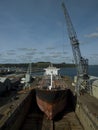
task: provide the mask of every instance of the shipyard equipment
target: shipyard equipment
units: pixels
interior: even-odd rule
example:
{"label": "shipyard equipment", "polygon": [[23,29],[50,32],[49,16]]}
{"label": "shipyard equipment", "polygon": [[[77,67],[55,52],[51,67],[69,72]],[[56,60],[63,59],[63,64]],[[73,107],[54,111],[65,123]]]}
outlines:
{"label": "shipyard equipment", "polygon": [[66,7],[64,3],[62,3],[62,5],[64,12],[66,23],[69,36],[70,41],[72,48],[74,58],[76,67],[77,69],[77,81],[76,85],[75,90],[77,94],[81,94],[79,93],[84,91],[87,92],[89,92],[90,94],[91,90],[89,83],[88,68],[88,59],[83,58],[81,54],[79,46],[79,42],[77,38],[77,36],[72,23]]}
{"label": "shipyard equipment", "polygon": [[32,72],[31,68],[31,66],[32,68],[31,63],[29,63],[28,69],[25,75],[25,77],[21,79],[21,83],[25,85],[24,86],[23,88],[25,89],[30,87],[30,83],[32,78],[31,73]]}

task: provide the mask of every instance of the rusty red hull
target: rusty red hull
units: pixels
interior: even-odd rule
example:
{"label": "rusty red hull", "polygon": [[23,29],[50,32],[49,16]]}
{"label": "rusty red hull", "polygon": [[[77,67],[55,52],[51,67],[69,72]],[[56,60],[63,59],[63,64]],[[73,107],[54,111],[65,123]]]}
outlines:
{"label": "rusty red hull", "polygon": [[36,92],[36,100],[39,107],[41,111],[43,111],[47,116],[49,120],[50,118],[50,120],[54,118],[57,114],[63,110],[64,110],[65,106],[66,108],[67,100],[67,89],[63,90],[51,90],[37,89]]}

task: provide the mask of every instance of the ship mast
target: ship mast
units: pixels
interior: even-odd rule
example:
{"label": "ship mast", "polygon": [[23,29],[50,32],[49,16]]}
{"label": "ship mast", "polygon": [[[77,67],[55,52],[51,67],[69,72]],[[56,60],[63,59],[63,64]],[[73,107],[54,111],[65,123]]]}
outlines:
{"label": "ship mast", "polygon": [[49,88],[51,91],[53,79],[53,72],[51,70],[51,86]]}

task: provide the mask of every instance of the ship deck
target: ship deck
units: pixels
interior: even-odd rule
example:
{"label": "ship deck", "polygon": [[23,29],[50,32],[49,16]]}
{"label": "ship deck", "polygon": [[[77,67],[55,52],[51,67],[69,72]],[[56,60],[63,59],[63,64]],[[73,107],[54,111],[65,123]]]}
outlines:
{"label": "ship deck", "polygon": [[[64,79],[59,76],[60,77],[54,77],[52,81],[52,88],[50,88],[55,90],[58,89],[64,89],[68,88],[68,86],[65,81],[65,79]],[[49,89],[49,87],[51,84],[50,77],[48,76],[44,76],[39,82],[37,88],[43,89],[44,88],[45,89]]]}

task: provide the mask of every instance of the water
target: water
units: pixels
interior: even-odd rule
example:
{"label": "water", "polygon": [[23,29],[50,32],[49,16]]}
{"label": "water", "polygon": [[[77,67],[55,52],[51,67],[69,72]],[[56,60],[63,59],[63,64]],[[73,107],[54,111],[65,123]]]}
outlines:
{"label": "water", "polygon": [[[59,72],[61,76],[62,75],[67,75],[73,78],[77,73],[76,70],[76,68],[61,68]],[[94,66],[89,66],[89,75],[95,76],[98,77],[98,65]],[[33,73],[33,76],[39,75],[43,75],[43,72],[36,72],[38,73]]]}
{"label": "water", "polygon": [[94,66],[89,66],[89,75],[95,76],[98,77],[98,65]]}
{"label": "water", "polygon": [[[63,68],[60,70],[60,74],[63,75],[67,75],[73,78],[77,73],[76,70],[76,68]],[[90,75],[98,77],[98,65],[96,66],[89,66],[89,71],[88,69],[89,75]]]}
{"label": "water", "polygon": [[59,70],[61,76],[62,75],[67,75],[73,78],[76,74],[76,69],[74,68],[61,68],[60,72]]}

